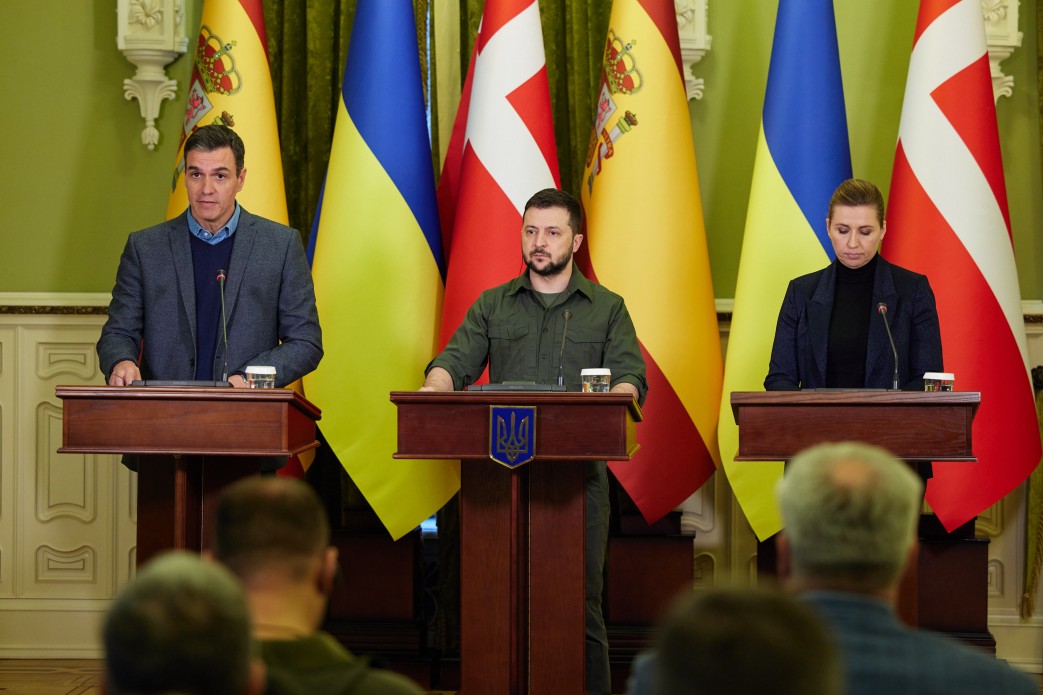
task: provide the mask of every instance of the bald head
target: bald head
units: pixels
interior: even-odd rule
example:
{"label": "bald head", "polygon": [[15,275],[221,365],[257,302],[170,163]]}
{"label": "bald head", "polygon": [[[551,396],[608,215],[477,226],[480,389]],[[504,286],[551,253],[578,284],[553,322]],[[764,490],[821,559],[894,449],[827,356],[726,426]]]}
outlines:
{"label": "bald head", "polygon": [[794,575],[824,583],[834,582],[869,591],[890,587],[898,582],[915,537],[923,490],[921,481],[906,465],[881,448],[859,443],[837,443],[815,446],[801,453],[788,464],[777,491]]}

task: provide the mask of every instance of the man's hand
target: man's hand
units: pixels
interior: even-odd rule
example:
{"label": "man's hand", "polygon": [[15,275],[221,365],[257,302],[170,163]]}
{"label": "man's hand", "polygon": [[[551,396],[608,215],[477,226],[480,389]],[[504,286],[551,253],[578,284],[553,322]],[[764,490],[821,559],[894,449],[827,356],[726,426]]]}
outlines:
{"label": "man's hand", "polygon": [[111,373],[108,381],[108,385],[113,386],[130,386],[134,380],[141,380],[141,376],[139,368],[137,364],[130,360],[124,360],[117,363],[114,367]]}
{"label": "man's hand", "polygon": [[628,382],[622,382],[617,384],[610,389],[611,392],[626,392],[631,394],[635,400],[637,400],[639,393],[636,386]]}
{"label": "man's hand", "polygon": [[439,367],[433,367],[428,373],[424,384],[418,391],[453,391],[454,387],[453,380],[450,374],[446,369]]}
{"label": "man's hand", "polygon": [[232,374],[228,379],[229,384],[235,388],[246,388],[247,384],[244,377],[239,374]]}

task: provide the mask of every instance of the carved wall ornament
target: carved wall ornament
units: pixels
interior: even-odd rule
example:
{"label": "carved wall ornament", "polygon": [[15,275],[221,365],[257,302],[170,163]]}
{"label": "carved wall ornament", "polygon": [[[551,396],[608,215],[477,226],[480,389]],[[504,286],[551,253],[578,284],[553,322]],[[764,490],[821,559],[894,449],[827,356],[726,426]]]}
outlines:
{"label": "carved wall ornament", "polygon": [[701,60],[711,48],[712,38],[707,32],[708,0],[674,0],[675,12],[678,26],[683,70],[687,95],[688,99],[701,99],[704,91],[704,80],[693,75],[692,70],[695,64]]}
{"label": "carved wall ornament", "polygon": [[985,25],[991,76],[993,85],[994,101],[998,101],[1000,96],[1011,96],[1014,85],[1014,78],[1004,73],[999,65],[1013,54],[1014,50],[1021,47],[1023,34],[1018,29],[1020,0],[981,0],[981,9]]}
{"label": "carved wall ornament", "polygon": [[136,75],[124,80],[124,95],[126,100],[137,99],[145,127],[141,134],[141,142],[152,151],[159,142],[159,133],[155,126],[163,99],[171,99],[176,95],[177,82],[167,77],[164,68],[186,52],[188,45],[184,22],[185,15],[184,0],[117,0],[118,31],[117,46],[129,61],[137,67]]}

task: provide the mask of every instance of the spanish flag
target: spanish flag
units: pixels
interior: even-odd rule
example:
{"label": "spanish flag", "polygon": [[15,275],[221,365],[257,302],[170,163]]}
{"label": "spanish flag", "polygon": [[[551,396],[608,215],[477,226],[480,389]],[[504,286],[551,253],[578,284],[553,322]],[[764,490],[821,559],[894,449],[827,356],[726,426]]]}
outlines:
{"label": "spanish flag", "polygon": [[304,378],[308,395],[323,407],[323,434],[333,451],[394,539],[400,538],[441,507],[459,488],[459,462],[391,459],[396,447],[396,413],[388,392],[419,386],[424,368],[434,354],[443,289],[441,270],[443,264],[431,149],[427,126],[412,1],[408,0],[358,0],[328,169],[313,245],[312,272],[324,333],[325,357],[317,370]]}
{"label": "spanish flag", "polygon": [[649,389],[638,434],[641,448],[631,461],[610,463],[613,472],[649,523],[658,520],[699,488],[714,471],[718,455],[717,434],[718,403],[722,382],[722,360],[689,112],[673,0],[615,0],[603,56],[602,81],[580,194],[586,215],[586,240],[591,268],[598,281],[624,297],[634,322],[646,363]]}
{"label": "spanish flag", "polygon": [[781,462],[734,462],[738,447],[738,431],[730,405],[731,391],[762,391],[781,303],[790,279],[826,267],[834,257],[825,222],[832,193],[839,184],[852,176],[833,4],[832,0],[781,0],[778,10],[760,132],[758,140],[728,344],[718,430],[724,468],[734,494],[758,538],[764,540],[782,528],[773,489],[784,468]]}

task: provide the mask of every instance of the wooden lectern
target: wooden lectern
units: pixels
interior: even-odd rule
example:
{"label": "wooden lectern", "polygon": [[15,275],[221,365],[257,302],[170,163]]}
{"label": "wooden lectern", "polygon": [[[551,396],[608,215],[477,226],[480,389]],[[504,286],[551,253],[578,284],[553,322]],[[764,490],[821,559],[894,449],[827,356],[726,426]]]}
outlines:
{"label": "wooden lectern", "polygon": [[815,444],[832,441],[860,441],[881,446],[905,461],[976,461],[971,445],[973,419],[980,401],[978,392],[926,392],[849,390],[823,391],[735,392],[731,394],[732,409],[739,431],[739,450],[736,461],[776,461],[787,460],[803,449]]}
{"label": "wooden lectern", "polygon": [[[972,449],[972,422],[980,401],[979,392],[929,392],[857,390],[826,390],[816,391],[738,392],[731,393],[732,410],[740,431],[737,461],[785,461],[811,445],[833,441],[859,441],[880,446],[911,464],[935,461],[976,462]],[[987,545],[960,537],[962,548],[950,541],[933,546],[923,541],[917,571],[908,571],[900,590],[899,613],[907,623],[953,632],[988,647],[987,626]],[[931,617],[947,614],[946,624],[937,624]],[[918,585],[932,586],[930,595],[919,593]],[[963,624],[957,627],[950,621],[958,613]],[[933,607],[941,597],[947,605],[938,610]],[[953,577],[954,566],[960,576]],[[961,587],[954,596],[954,587]]]}
{"label": "wooden lectern", "polygon": [[63,444],[58,453],[111,454],[139,454],[137,502],[137,562],[139,566],[164,549],[199,550],[210,546],[213,514],[218,492],[233,481],[258,472],[260,457],[288,457],[317,446],[314,423],[322,416],[318,408],[292,390],[178,387],[57,386],[55,395],[63,401]]}
{"label": "wooden lectern", "polygon": [[[393,392],[389,395],[398,408],[398,450],[394,458],[461,459],[460,521],[461,531],[461,691],[465,695],[563,695],[584,693],[585,635],[584,584],[585,462],[597,460],[628,460],[636,450],[635,422],[641,419],[640,409],[628,393],[468,392]],[[491,459],[490,431],[496,428],[493,407],[535,407],[534,461],[512,468]]]}

